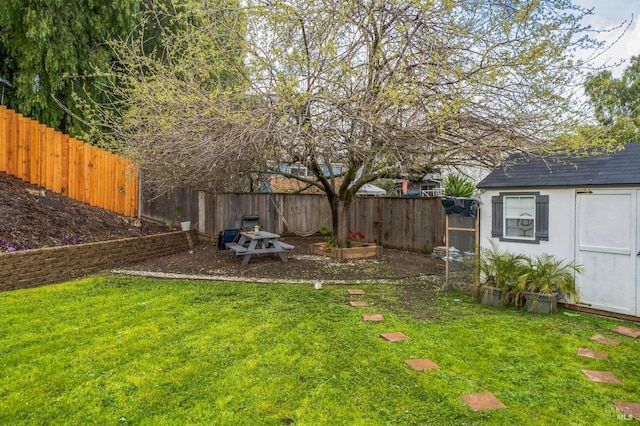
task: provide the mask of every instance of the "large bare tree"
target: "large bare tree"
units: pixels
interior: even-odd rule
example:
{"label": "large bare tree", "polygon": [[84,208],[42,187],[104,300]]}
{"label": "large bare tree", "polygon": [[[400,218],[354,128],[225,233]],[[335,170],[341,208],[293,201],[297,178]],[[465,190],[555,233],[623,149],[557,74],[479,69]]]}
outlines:
{"label": "large bare tree", "polygon": [[299,179],[324,191],[331,206],[334,231],[341,246],[347,243],[346,214],[359,187],[378,178],[427,171],[443,166],[493,166],[509,152],[551,150],[558,135],[575,127],[580,113],[572,89],[584,63],[573,58],[577,50],[596,47],[597,43],[588,37],[579,21],[585,12],[565,0],[245,0],[238,3],[229,1],[175,2],[182,5],[157,9],[149,22],[178,22],[160,34],[162,48],[149,53],[143,27],[130,39],[113,45],[119,56],[112,87],[105,87],[122,114],[98,113],[103,126],[113,129],[115,138],[126,141],[125,151],[139,162],[144,173],[160,187],[178,185],[219,190],[247,189],[247,182],[275,171],[284,163],[303,163],[314,177],[285,176]]}

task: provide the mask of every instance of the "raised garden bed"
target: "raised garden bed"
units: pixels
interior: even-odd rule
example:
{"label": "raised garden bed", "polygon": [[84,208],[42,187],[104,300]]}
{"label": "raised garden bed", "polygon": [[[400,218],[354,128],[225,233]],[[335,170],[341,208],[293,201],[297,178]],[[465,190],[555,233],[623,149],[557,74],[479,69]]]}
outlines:
{"label": "raised garden bed", "polygon": [[352,247],[344,248],[328,247],[324,241],[320,243],[316,243],[312,245],[312,253],[316,255],[320,255],[334,258],[338,260],[349,259],[358,259],[374,257],[382,255],[382,247],[377,245],[374,243],[355,243],[358,244]]}

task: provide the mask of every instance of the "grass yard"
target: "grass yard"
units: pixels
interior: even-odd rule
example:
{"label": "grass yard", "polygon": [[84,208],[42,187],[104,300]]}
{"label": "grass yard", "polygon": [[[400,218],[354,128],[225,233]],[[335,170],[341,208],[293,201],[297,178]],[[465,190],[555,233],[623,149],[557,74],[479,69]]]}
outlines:
{"label": "grass yard", "polygon": [[[566,424],[611,425],[624,418],[612,401],[640,402],[640,342],[610,333],[615,326],[628,323],[586,315],[537,315],[511,309],[487,308],[472,302],[466,293],[443,293],[429,308],[432,320],[415,320],[399,311],[400,288],[376,285],[356,286],[367,291],[367,296],[349,296],[344,286],[326,286],[322,291],[299,285],[257,285],[154,280],[100,275],[76,282],[0,294],[0,424],[199,424],[248,425],[260,424],[335,425]],[[475,413],[462,402],[461,394],[491,392],[509,408]],[[592,383],[580,370],[611,370],[624,384]],[[428,357],[440,366],[441,370],[413,371],[403,360]],[[576,356],[579,346],[609,353],[608,361]],[[597,333],[623,341],[620,346],[608,346],[588,340]],[[412,339],[391,344],[378,336],[388,332],[402,332]],[[363,322],[361,314],[384,314],[384,323]],[[348,305],[348,300],[366,300],[373,306],[357,309]]]}

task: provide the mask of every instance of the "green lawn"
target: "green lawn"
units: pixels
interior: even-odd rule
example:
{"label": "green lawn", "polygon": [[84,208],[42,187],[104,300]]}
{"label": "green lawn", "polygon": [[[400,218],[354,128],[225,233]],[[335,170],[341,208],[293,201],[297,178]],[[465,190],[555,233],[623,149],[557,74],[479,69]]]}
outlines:
{"label": "green lawn", "polygon": [[[595,333],[615,337],[609,330],[625,322],[585,315],[537,315],[511,309],[487,308],[472,302],[466,293],[444,293],[432,303],[431,320],[416,320],[397,311],[400,289],[390,286],[363,285],[368,296],[348,297],[345,286],[327,286],[319,291],[303,285],[258,285],[155,280],[102,276],[64,284],[0,294],[0,424],[206,424],[237,425],[269,424],[330,425],[421,424],[612,424],[623,418],[612,403],[617,400],[640,403],[640,342],[621,336],[622,345],[615,347],[589,341]],[[492,392],[509,408],[474,414],[461,400],[462,393]],[[581,369],[610,370],[624,381],[623,385],[592,383],[581,373]],[[410,358],[429,358],[441,366],[441,370],[413,371],[403,361]],[[575,355],[580,346],[610,353],[608,360],[592,360]],[[402,331],[412,339],[390,344],[379,337],[380,333]],[[383,323],[362,322],[362,313],[384,313]],[[367,308],[351,308],[346,302],[358,298],[374,304]]]}

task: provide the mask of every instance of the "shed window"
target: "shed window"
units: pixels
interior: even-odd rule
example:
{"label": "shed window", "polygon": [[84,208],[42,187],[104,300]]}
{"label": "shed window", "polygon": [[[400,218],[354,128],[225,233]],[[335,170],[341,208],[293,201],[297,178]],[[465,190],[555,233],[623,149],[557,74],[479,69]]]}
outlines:
{"label": "shed window", "polygon": [[504,196],[503,200],[504,204],[504,237],[509,238],[531,240],[535,239],[534,233],[535,225],[535,196]]}
{"label": "shed window", "polygon": [[548,240],[549,220],[549,196],[537,193],[500,193],[500,195],[492,197],[492,236],[504,241],[537,243],[542,240]]}

